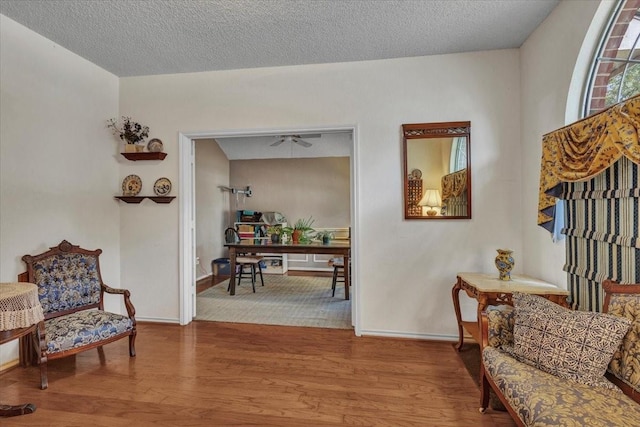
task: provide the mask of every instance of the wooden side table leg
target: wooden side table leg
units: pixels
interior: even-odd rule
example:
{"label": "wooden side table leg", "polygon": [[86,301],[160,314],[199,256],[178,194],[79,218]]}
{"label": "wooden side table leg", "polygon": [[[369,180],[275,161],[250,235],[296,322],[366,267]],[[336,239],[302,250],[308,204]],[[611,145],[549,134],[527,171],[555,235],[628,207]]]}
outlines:
{"label": "wooden side table leg", "polygon": [[457,351],[461,351],[463,344],[463,330],[461,312],[459,298],[459,294],[461,287],[460,279],[458,279],[456,283],[452,289],[452,297],[458,328],[459,338],[458,342],[455,347]]}
{"label": "wooden side table leg", "polygon": [[[480,293],[477,298],[478,302],[477,313],[478,343],[480,347],[481,352],[483,348],[482,327],[482,313],[490,303],[489,297],[485,293]],[[482,370],[482,363],[481,368]]]}

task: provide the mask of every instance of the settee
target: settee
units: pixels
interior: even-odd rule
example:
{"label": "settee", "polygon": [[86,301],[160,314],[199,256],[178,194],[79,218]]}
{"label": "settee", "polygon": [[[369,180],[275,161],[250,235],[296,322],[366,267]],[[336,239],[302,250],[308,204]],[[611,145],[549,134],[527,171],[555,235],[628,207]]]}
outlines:
{"label": "settee", "polygon": [[640,426],[640,285],[621,285],[606,280],[603,286],[606,293],[602,313],[572,311],[538,296],[514,293],[510,305],[489,306],[481,316],[482,355],[481,374],[481,412],[485,411],[489,403],[489,392],[493,390],[518,426],[536,427],[545,426]]}
{"label": "settee", "polygon": [[[28,270],[18,276],[18,281],[34,283],[38,288],[38,297],[44,313],[45,332],[41,350],[45,356],[41,360],[52,360],[95,348],[102,353],[102,346],[125,337],[129,337],[129,352],[131,357],[135,357],[135,346],[136,330],[135,309],[130,300],[130,291],[112,288],[103,283],[100,271],[99,257],[101,249],[87,250],[63,240],[60,244],[39,255],[26,255],[22,257]],[[128,315],[122,315],[104,310],[104,298],[105,294],[117,295],[121,297]],[[22,337],[20,358],[23,364],[27,363],[27,355],[36,353],[28,351],[33,341]],[[46,388],[48,384],[43,380],[42,389]],[[31,360],[32,363],[47,363]]]}

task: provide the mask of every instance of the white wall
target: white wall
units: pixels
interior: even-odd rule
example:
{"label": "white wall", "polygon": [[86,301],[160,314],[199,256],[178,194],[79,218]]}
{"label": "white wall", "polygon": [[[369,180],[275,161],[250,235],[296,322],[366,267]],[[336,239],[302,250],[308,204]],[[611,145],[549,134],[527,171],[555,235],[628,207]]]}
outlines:
{"label": "white wall", "polygon": [[196,255],[201,261],[195,273],[198,279],[212,274],[211,260],[226,256],[223,231],[231,225],[229,209],[229,193],[221,190],[218,186],[229,186],[230,172],[230,166],[229,161],[214,139],[195,140],[195,181],[196,227]]}
{"label": "white wall", "polygon": [[[519,54],[517,50],[496,51],[377,61],[124,78],[120,83],[120,110],[150,126],[154,136],[163,139],[168,158],[154,167],[153,175],[170,177],[174,183],[178,176],[177,133],[215,130],[318,127],[354,124],[358,126],[357,159],[359,217],[351,219],[358,222],[359,278],[363,333],[454,337],[456,329],[450,293],[457,271],[494,271],[495,248],[509,247],[515,250],[517,272],[521,267],[522,244],[520,150]],[[471,146],[474,219],[453,221],[404,221],[402,200],[401,123],[471,120]],[[122,210],[122,276],[129,278],[136,294],[152,293],[155,297],[137,304],[138,316],[178,319],[178,203],[162,206],[145,206]],[[147,174],[136,165],[123,165],[121,176],[136,171]]]}
{"label": "white wall", "polygon": [[298,219],[306,219],[310,217],[314,219],[313,228],[327,227],[346,228],[350,227],[350,159],[346,157],[320,157],[322,158],[234,160],[230,162],[230,182],[233,187],[238,188],[248,185],[252,188],[252,198],[240,197],[237,206],[232,199],[233,211],[244,209],[259,211],[276,211],[281,213],[287,218],[289,226],[293,226]]}
{"label": "white wall", "polygon": [[[113,287],[120,287],[120,226],[118,202],[112,197],[119,192],[117,146],[106,127],[106,120],[118,114],[118,78],[0,14],[0,282],[17,281],[17,275],[25,270],[21,255],[41,253],[64,239],[88,249],[102,248],[101,271],[106,283]],[[17,358],[17,343],[13,342],[0,347],[0,364]],[[121,312],[119,300],[107,299],[107,308]]]}
{"label": "white wall", "polygon": [[[160,206],[146,199],[141,205],[119,205],[113,198],[125,176],[134,172],[143,178],[143,194],[151,194],[154,180],[164,175],[172,180],[177,195],[178,163],[177,132],[347,125],[358,125],[357,158],[359,217],[351,219],[359,225],[355,243],[359,250],[358,272],[364,333],[451,337],[457,333],[449,294],[457,271],[493,271],[494,248],[509,247],[515,250],[516,270],[564,284],[564,246],[552,244],[546,232],[535,224],[541,135],[564,124],[566,96],[581,43],[598,2],[562,2],[521,49],[375,61],[127,78],[120,80],[119,99],[117,78],[8,19],[1,16],[0,60],[1,106],[0,279],[11,282],[22,269],[20,255],[42,251],[65,238],[89,248],[102,247],[102,273],[109,285],[131,288],[139,318],[173,321],[178,320],[178,202]],[[470,120],[473,198],[473,219],[462,221],[403,221],[400,124]],[[169,155],[164,162],[128,162],[120,157],[112,138],[104,128],[104,120],[119,113],[151,126],[151,137],[161,138]]]}
{"label": "white wall", "polygon": [[[520,50],[521,60],[521,76],[522,124],[521,133],[523,161],[522,176],[523,207],[522,222],[524,249],[524,272],[557,284],[564,288],[568,287],[566,273],[562,270],[565,260],[565,240],[553,244],[549,233],[537,224],[537,210],[542,136],[566,124],[565,116],[571,117],[570,121],[576,120],[576,98],[580,98],[580,92],[574,90],[571,99],[567,97],[574,72],[584,77],[588,61],[581,61],[578,69],[574,70],[585,36],[600,2],[596,1],[562,1],[527,40]],[[593,39],[584,45],[584,57],[590,57]],[[608,10],[612,5],[613,1],[604,1],[602,7]],[[573,82],[579,88],[584,86],[583,82]],[[573,111],[567,113],[567,103]],[[593,31],[598,35],[600,28]]]}

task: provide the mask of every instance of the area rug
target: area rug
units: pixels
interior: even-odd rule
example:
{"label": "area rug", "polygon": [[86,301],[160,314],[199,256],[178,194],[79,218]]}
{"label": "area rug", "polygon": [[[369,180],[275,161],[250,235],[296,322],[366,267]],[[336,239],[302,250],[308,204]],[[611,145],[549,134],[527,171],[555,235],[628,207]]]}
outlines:
{"label": "area rug", "polygon": [[319,327],[343,329],[351,329],[351,305],[349,300],[344,300],[344,288],[337,288],[335,297],[331,297],[331,277],[268,275],[264,275],[265,286],[261,286],[259,277],[256,284],[256,293],[253,293],[250,281],[244,279],[241,285],[236,287],[236,295],[232,296],[227,292],[228,279],[198,294],[196,304],[196,320],[264,324]]}
{"label": "area rug", "polygon": [[[480,387],[480,367],[481,359],[480,348],[477,343],[464,343],[460,352],[456,352],[464,364],[469,374],[477,386]],[[502,403],[491,389],[490,396],[489,406],[493,409],[504,411],[506,411],[506,409]]]}

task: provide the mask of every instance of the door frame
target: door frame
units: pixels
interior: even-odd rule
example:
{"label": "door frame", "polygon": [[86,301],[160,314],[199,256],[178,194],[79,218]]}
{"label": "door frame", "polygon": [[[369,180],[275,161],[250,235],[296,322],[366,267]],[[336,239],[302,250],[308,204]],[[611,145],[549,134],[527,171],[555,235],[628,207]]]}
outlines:
{"label": "door frame", "polygon": [[338,125],[313,127],[270,129],[217,130],[194,132],[178,132],[179,178],[179,266],[180,286],[179,292],[180,316],[180,325],[188,325],[195,316],[196,289],[195,282],[195,186],[194,178],[195,162],[194,139],[211,139],[229,137],[243,137],[291,134],[339,132],[351,132],[352,136],[350,163],[350,192],[352,287],[351,295],[352,321],[356,337],[361,335],[360,317],[359,254],[359,175],[358,164],[359,142],[357,125]]}

